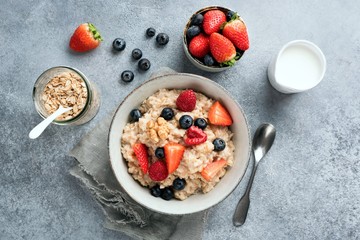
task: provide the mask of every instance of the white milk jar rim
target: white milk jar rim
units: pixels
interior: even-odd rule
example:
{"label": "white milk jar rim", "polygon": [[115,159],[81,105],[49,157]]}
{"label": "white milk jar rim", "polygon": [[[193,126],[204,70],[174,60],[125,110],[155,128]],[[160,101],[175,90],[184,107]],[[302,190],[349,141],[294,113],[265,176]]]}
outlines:
{"label": "white milk jar rim", "polygon": [[284,51],[291,46],[296,45],[301,45],[306,47],[314,53],[315,53],[318,58],[320,61],[322,66],[321,67],[322,69],[320,77],[310,86],[302,88],[296,88],[288,86],[281,85],[274,79],[277,85],[283,89],[284,91],[297,92],[304,91],[312,88],[319,84],[323,78],[325,74],[326,70],[326,59],[323,53],[319,47],[315,44],[314,43],[307,40],[293,40],[284,45],[279,52],[276,57],[275,64],[274,74],[276,74],[277,67],[276,66],[278,62],[279,59]]}

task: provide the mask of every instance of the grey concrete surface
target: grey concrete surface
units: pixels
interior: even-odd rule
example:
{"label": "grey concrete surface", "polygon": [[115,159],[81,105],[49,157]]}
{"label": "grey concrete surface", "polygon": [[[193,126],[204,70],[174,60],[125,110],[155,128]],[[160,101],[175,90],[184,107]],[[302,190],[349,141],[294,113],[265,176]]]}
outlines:
{"label": "grey concrete surface", "polygon": [[[130,239],[126,236],[103,228],[104,215],[91,197],[67,171],[76,163],[66,155],[79,139],[117,106],[132,89],[142,83],[156,69],[166,66],[180,72],[188,72],[207,76],[228,89],[245,110],[253,132],[261,122],[271,122],[277,127],[278,133],[275,144],[258,169],[251,194],[251,204],[246,224],[239,228],[233,227],[231,220],[234,208],[244,189],[249,176],[248,170],[242,182],[228,198],[211,209],[203,235],[203,239],[360,239],[360,67],[360,33],[358,25],[360,21],[360,2],[347,0],[311,1],[280,0],[266,1],[190,1],[149,0],[145,1],[53,1],[35,0],[23,1],[1,0],[0,15],[0,81],[0,120],[0,239]],[[185,57],[181,43],[181,36],[184,25],[190,15],[198,9],[208,5],[218,5],[227,6],[237,11],[246,21],[250,35],[251,47],[237,66],[223,73],[211,74],[195,69]],[[38,140],[28,140],[28,133],[41,119],[35,111],[31,95],[34,81],[45,69],[58,65],[68,65],[78,68],[100,87],[102,98],[102,105],[98,114],[91,122],[82,126],[72,127],[50,126]],[[269,85],[266,74],[267,66],[272,56],[287,42],[296,39],[307,39],[317,44],[327,57],[328,67],[324,80],[315,88],[302,94],[286,95],[277,92]],[[77,25],[87,21],[95,23],[105,40],[97,50],[84,54],[73,54],[68,48],[69,38]],[[136,47],[142,48],[144,55],[153,62],[150,71],[143,73],[138,72],[130,57],[131,50]],[[151,26],[170,35],[170,43],[163,48],[156,47],[154,39],[145,39],[144,30]],[[116,37],[124,37],[127,42],[127,49],[118,55],[111,52],[111,42]],[[135,80],[129,84],[119,83],[120,73],[126,69],[135,70]]]}

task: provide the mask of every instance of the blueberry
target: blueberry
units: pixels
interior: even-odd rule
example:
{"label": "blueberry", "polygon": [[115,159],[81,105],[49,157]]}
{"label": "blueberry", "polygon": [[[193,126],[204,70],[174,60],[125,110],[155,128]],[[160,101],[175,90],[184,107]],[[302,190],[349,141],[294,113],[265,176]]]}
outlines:
{"label": "blueberry", "polygon": [[150,192],[152,196],[156,197],[160,197],[162,193],[162,191],[159,186],[160,185],[155,185],[154,187],[150,188]]}
{"label": "blueberry", "polygon": [[193,123],[193,118],[191,116],[187,115],[184,115],[180,117],[179,122],[181,128],[183,129],[187,129],[191,127]]}
{"label": "blueberry", "polygon": [[146,71],[150,68],[151,64],[149,60],[145,58],[141,59],[138,63],[139,70],[140,69],[144,71]]}
{"label": "blueberry", "polygon": [[218,151],[216,152],[223,151],[225,149],[226,145],[225,141],[224,140],[220,138],[216,138],[213,142],[214,147],[214,151]]}
{"label": "blueberry", "polygon": [[134,50],[133,48],[132,55],[132,56],[135,60],[139,60],[142,56],[142,51],[140,49],[136,48]]}
{"label": "blueberry", "polygon": [[125,49],[126,45],[126,43],[124,39],[120,38],[117,38],[114,40],[112,45],[114,50],[119,51],[123,51]]}
{"label": "blueberry", "polygon": [[204,64],[207,66],[212,66],[216,63],[215,62],[212,56],[208,54],[206,56],[205,54],[204,60]]}
{"label": "blueberry", "polygon": [[174,117],[174,113],[172,109],[170,108],[164,108],[162,111],[160,116],[162,117],[166,120],[170,120]]}
{"label": "blueberry", "polygon": [[193,16],[191,20],[191,25],[201,25],[203,21],[203,17],[204,18],[202,14],[197,14]]}
{"label": "blueberry", "polygon": [[200,34],[201,30],[199,26],[193,25],[195,26],[191,26],[187,29],[186,33],[187,37],[191,39],[192,38],[199,34]]}
{"label": "blueberry", "polygon": [[178,190],[183,190],[185,188],[186,182],[184,179],[176,178],[173,182],[173,189]]}
{"label": "blueberry", "polygon": [[167,187],[163,189],[161,196],[162,199],[167,200],[171,200],[174,196],[174,194],[171,188]]}
{"label": "blueberry", "polygon": [[137,122],[142,115],[139,109],[133,109],[132,111],[131,109],[130,116],[132,122]]}
{"label": "blueberry", "polygon": [[134,77],[134,73],[133,72],[129,70],[124,70],[126,71],[123,71],[121,75],[121,79],[125,82],[129,82],[133,81]]}
{"label": "blueberry", "polygon": [[226,17],[227,21],[233,20],[232,19],[232,17],[235,16],[233,15],[237,13],[233,11],[229,11],[226,13]]}
{"label": "blueberry", "polygon": [[152,37],[155,36],[156,30],[153,28],[151,27],[146,30],[146,34],[148,37]]}
{"label": "blueberry", "polygon": [[163,159],[165,156],[164,149],[163,147],[159,147],[157,148],[156,148],[155,152],[155,156],[159,159]]}
{"label": "blueberry", "polygon": [[160,45],[166,45],[169,41],[169,36],[165,33],[159,33],[156,37],[156,42]]}
{"label": "blueberry", "polygon": [[203,130],[207,127],[207,123],[205,119],[203,118],[197,118],[194,123],[194,125],[198,127]]}

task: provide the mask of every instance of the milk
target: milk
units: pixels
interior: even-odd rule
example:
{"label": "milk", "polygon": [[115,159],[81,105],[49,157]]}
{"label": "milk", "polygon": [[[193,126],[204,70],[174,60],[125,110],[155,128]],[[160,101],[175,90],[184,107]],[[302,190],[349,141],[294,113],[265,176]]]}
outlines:
{"label": "milk", "polygon": [[278,84],[286,86],[297,89],[306,89],[312,87],[321,78],[322,70],[322,65],[320,60],[317,54],[312,51],[307,47],[303,45],[294,45],[286,48],[278,58],[275,74],[276,79]]}
{"label": "milk", "polygon": [[284,46],[270,64],[269,63],[268,74],[269,80],[273,87],[279,91],[285,93],[292,93],[301,92],[313,88],[322,80],[326,69],[326,60],[321,50],[314,44],[305,40],[297,40],[288,43]]}

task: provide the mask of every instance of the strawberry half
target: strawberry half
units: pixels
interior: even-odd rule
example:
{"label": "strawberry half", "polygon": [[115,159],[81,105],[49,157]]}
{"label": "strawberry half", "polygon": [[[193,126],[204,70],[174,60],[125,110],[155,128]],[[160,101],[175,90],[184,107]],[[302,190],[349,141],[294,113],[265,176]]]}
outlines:
{"label": "strawberry half", "polygon": [[226,23],[226,24],[223,28],[222,34],[226,37],[239,49],[244,51],[248,49],[249,47],[249,40],[246,26],[245,25],[240,19],[236,19]]}
{"label": "strawberry half", "polygon": [[209,121],[211,124],[215,125],[226,126],[230,126],[233,122],[231,116],[224,106],[222,106],[219,101],[216,101],[210,108],[208,115]]}
{"label": "strawberry half", "polygon": [[139,143],[137,143],[132,146],[134,147],[132,147],[138,161],[140,167],[143,173],[146,174],[148,170],[148,166],[149,162],[148,159],[147,148],[145,144]]}
{"label": "strawberry half", "polygon": [[212,33],[210,36],[209,44],[211,53],[215,60],[222,65],[224,65],[231,66],[235,64],[236,52],[235,46],[233,44],[229,39],[218,33]]}
{"label": "strawberry half", "polygon": [[164,146],[165,154],[165,158],[168,171],[168,174],[170,174],[174,172],[178,167],[183,156],[185,149],[185,147],[180,144],[171,142],[169,143],[168,143]]}
{"label": "strawberry half", "polygon": [[199,58],[203,58],[204,56],[210,52],[209,41],[209,37],[202,33],[200,33],[200,34],[196,36],[190,41],[189,46],[189,52],[190,52],[192,56]]}
{"label": "strawberry half", "polygon": [[166,179],[168,175],[168,172],[166,164],[162,161],[156,161],[156,162],[152,164],[149,168],[149,177],[154,181],[162,181]]}
{"label": "strawberry half", "polygon": [[222,11],[218,10],[210,10],[204,14],[203,23],[203,29],[205,33],[209,35],[220,30],[222,24],[226,22],[226,16]]}
{"label": "strawberry half", "polygon": [[204,179],[208,181],[211,181],[220,170],[226,165],[227,161],[223,159],[221,159],[210,163],[202,170],[201,174]]}
{"label": "strawberry half", "polygon": [[203,143],[207,140],[207,136],[205,132],[201,129],[200,128],[195,126],[191,126],[186,132],[186,138],[184,138],[184,142],[188,145],[197,145]]}
{"label": "strawberry half", "polygon": [[69,45],[71,49],[77,52],[85,52],[97,48],[100,43],[103,39],[102,39],[100,34],[92,23],[83,23],[76,29],[71,38],[70,41]]}
{"label": "strawberry half", "polygon": [[194,110],[196,105],[196,95],[193,90],[189,89],[190,90],[186,90],[180,93],[176,101],[176,105],[178,109],[184,112],[190,112]]}

